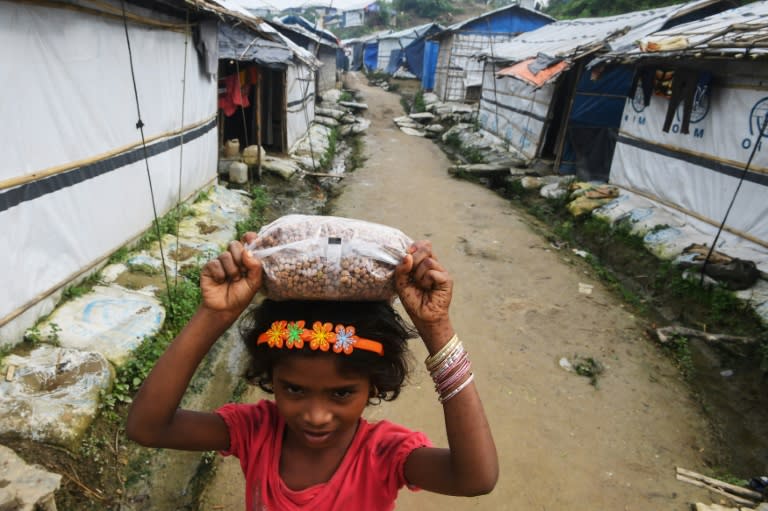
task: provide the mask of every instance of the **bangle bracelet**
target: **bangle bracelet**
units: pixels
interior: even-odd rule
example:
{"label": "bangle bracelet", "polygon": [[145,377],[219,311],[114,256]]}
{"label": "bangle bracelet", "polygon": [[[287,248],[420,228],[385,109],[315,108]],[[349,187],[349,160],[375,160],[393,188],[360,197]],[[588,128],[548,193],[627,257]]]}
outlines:
{"label": "bangle bracelet", "polygon": [[436,388],[441,396],[442,395],[449,390],[458,382],[464,378],[469,374],[471,365],[468,359],[465,359],[459,368],[458,368],[450,374],[442,381],[436,384]]}
{"label": "bangle bracelet", "polygon": [[470,373],[469,377],[462,383],[452,391],[448,394],[444,396],[441,395],[439,398],[440,403],[445,403],[467,387],[473,380],[475,374]]}
{"label": "bangle bracelet", "polygon": [[468,356],[466,351],[462,349],[461,351],[456,351],[449,356],[443,363],[430,374],[432,378],[436,382],[445,376],[445,374],[458,365]]}
{"label": "bangle bracelet", "polygon": [[446,358],[453,352],[460,343],[460,342],[456,333],[449,340],[438,352],[433,355],[428,357],[425,361],[427,368],[431,371],[438,366]]}

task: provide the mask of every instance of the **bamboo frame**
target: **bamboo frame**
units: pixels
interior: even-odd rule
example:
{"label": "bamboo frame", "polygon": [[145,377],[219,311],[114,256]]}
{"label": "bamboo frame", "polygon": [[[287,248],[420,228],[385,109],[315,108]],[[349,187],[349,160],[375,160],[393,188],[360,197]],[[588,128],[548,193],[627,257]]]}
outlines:
{"label": "bamboo frame", "polygon": [[[123,17],[122,11],[104,2],[93,0],[91,1],[104,10],[73,4],[66,4],[59,2],[44,0],[28,0],[24,3],[50,8],[75,11],[84,13],[113,20],[122,21]],[[126,12],[125,19],[133,23],[180,32],[185,32],[187,28],[188,24],[184,22],[175,23],[159,21],[132,13]]]}
{"label": "bamboo frame", "polygon": [[[22,176],[7,179],[0,182],[0,191],[26,184],[69,171],[116,155],[142,146],[141,142],[125,145],[113,150],[102,153],[92,157],[61,165],[45,169]],[[218,117],[214,115],[211,117],[179,129],[153,136],[146,139],[146,143],[150,143],[160,139],[178,135],[201,126]]]}

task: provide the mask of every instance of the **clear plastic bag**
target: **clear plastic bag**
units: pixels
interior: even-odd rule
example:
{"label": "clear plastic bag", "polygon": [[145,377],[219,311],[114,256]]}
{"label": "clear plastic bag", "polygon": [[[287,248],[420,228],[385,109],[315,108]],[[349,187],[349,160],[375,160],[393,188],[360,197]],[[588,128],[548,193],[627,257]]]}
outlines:
{"label": "clear plastic bag", "polygon": [[394,268],[403,258],[413,241],[398,229],[370,222],[342,217],[302,215],[286,215],[265,226],[259,231],[257,240],[246,248],[262,261],[264,270],[263,290],[268,298],[279,300],[292,300],[296,299],[361,301],[390,300],[394,298]]}

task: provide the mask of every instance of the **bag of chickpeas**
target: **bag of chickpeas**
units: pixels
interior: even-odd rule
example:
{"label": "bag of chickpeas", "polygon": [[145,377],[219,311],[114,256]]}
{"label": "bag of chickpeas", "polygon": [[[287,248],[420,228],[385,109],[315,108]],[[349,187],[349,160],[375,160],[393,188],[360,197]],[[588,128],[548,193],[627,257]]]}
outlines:
{"label": "bag of chickpeas", "polygon": [[268,298],[276,300],[338,300],[357,301],[390,300],[394,298],[394,269],[402,260],[413,240],[397,229],[370,222],[342,217],[303,215],[294,214],[283,216],[259,230],[257,240],[246,248],[262,261],[264,274],[263,290]]}

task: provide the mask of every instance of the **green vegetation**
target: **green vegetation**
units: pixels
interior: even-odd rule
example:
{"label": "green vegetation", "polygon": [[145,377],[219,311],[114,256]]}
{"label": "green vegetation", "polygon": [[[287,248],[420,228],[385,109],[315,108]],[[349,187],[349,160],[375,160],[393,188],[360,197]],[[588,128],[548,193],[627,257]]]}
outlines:
{"label": "green vegetation", "polygon": [[154,242],[160,240],[165,234],[176,234],[179,222],[185,217],[193,213],[191,209],[187,204],[181,204],[170,211],[164,216],[152,221],[152,225],[140,239],[136,248],[140,250],[148,248]]}
{"label": "green vegetation", "polygon": [[91,274],[79,283],[68,287],[63,291],[61,302],[64,302],[84,295],[90,291],[101,279],[100,273],[96,272]]}
{"label": "green vegetation", "polygon": [[269,197],[264,187],[260,186],[254,186],[250,189],[251,203],[249,213],[247,218],[236,223],[236,239],[241,239],[246,232],[253,231],[258,231],[264,222],[264,212],[269,202]]}
{"label": "green vegetation", "polygon": [[398,12],[404,14],[406,13],[415,15],[422,18],[437,18],[442,15],[456,11],[458,9],[453,5],[458,2],[452,2],[448,0],[394,0],[392,4],[394,9]]}
{"label": "green vegetation", "polygon": [[686,380],[691,380],[695,370],[691,351],[689,341],[686,337],[680,335],[676,335],[671,338],[670,343],[663,345],[672,355],[681,373]]}
{"label": "green vegetation", "polygon": [[333,164],[333,160],[335,156],[337,148],[337,143],[340,137],[339,132],[337,128],[333,128],[330,133],[328,139],[328,147],[323,155],[321,156],[319,164],[321,169],[326,170],[330,169]]}
{"label": "green vegetation", "polygon": [[363,166],[366,159],[364,153],[364,144],[362,136],[357,135],[345,138],[345,142],[349,145],[351,149],[346,161],[346,167],[347,171],[352,171]]}
{"label": "green vegetation", "polygon": [[423,89],[419,89],[416,93],[413,100],[413,104],[411,108],[411,113],[420,113],[426,111],[426,104],[424,98],[424,93]]}

